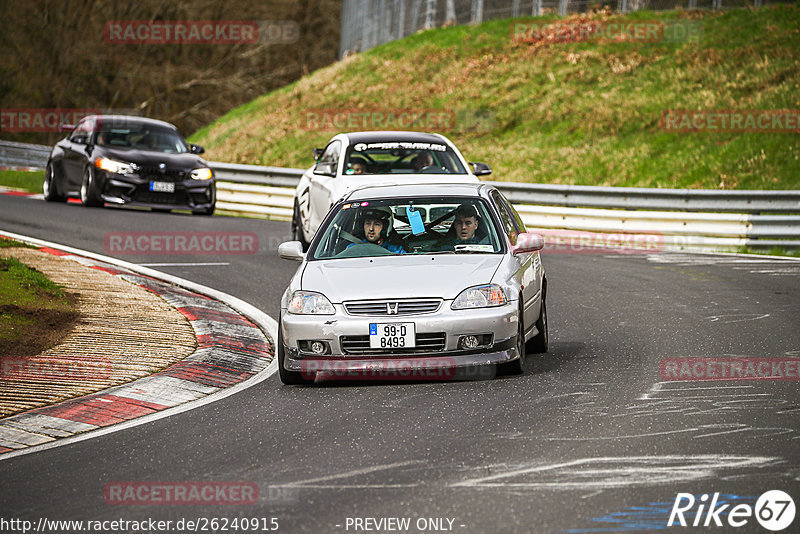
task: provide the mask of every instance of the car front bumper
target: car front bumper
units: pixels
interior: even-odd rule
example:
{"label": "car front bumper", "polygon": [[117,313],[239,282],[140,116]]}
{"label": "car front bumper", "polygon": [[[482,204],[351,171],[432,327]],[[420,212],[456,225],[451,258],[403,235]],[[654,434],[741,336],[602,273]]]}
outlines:
{"label": "car front bumper", "polygon": [[174,192],[169,193],[149,191],[151,180],[134,175],[124,176],[105,172],[105,179],[101,181],[102,185],[100,196],[105,203],[132,205],[160,208],[203,210],[214,206],[216,199],[216,189],[214,180],[186,180],[174,182]]}
{"label": "car front bumper", "polygon": [[[335,305],[335,315],[295,315],[282,312],[280,326],[284,343],[284,366],[286,370],[301,373],[306,380],[364,379],[387,380],[433,380],[489,378],[494,375],[496,365],[514,361],[520,357],[516,343],[518,314],[516,301],[498,307],[467,310],[450,310],[451,301],[444,301],[437,312],[428,314],[410,315],[355,316],[347,314],[341,304]],[[414,323],[417,347],[401,349],[369,349],[369,336],[370,323]],[[470,335],[477,336],[481,344],[473,348],[464,348],[463,338]],[[323,354],[315,354],[309,349],[313,341],[322,341],[326,347]]]}

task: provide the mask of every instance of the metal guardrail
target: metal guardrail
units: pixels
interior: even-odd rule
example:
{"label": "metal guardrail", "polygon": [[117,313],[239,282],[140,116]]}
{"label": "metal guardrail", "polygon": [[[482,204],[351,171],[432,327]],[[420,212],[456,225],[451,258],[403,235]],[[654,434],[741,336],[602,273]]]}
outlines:
{"label": "metal guardrail", "polygon": [[[788,249],[800,249],[800,191],[728,191],[606,187],[488,182],[497,187],[514,203],[526,225],[556,239],[564,238],[563,230],[589,235],[646,234],[659,235],[665,248],[701,250],[730,250],[745,246],[760,249],[782,246]],[[217,178],[217,210],[225,212],[286,221],[291,220],[294,189],[303,173],[302,169],[209,162]],[[0,141],[0,166],[44,167],[50,147]],[[780,215],[761,215],[765,212]]]}

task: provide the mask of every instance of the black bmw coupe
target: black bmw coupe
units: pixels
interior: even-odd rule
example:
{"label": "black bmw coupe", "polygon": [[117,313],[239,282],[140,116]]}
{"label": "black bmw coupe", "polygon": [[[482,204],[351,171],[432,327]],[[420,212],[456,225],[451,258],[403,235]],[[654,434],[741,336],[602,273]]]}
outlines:
{"label": "black bmw coupe", "polygon": [[54,146],[47,164],[43,189],[45,200],[62,203],[69,197],[79,197],[84,206],[102,206],[106,203],[145,206],[161,212],[176,209],[187,209],[198,215],[210,215],[214,212],[216,197],[214,173],[206,161],[199,156],[205,150],[198,145],[187,143],[175,126],[166,122],[135,116],[105,115],[92,115],[84,118],[74,127],[69,135]]}

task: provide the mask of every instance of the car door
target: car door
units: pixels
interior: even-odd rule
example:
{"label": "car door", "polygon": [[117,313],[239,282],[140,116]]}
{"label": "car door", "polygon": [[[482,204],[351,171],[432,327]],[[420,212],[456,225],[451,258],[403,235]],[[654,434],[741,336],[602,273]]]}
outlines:
{"label": "car door", "polygon": [[311,173],[310,184],[309,215],[309,235],[313,235],[316,231],[332,205],[339,198],[334,198],[334,192],[336,176],[338,170],[340,154],[342,144],[341,140],[333,140],[325,149]]}
{"label": "car door", "polygon": [[[516,275],[521,281],[525,328],[529,329],[538,318],[539,312],[538,300],[536,298],[540,288],[537,278],[537,270],[541,264],[538,257],[538,252],[534,252],[515,255],[518,265]],[[495,190],[490,193],[498,209],[503,229],[506,234],[511,245],[516,245],[517,236],[526,231],[524,224],[517,213],[499,191]]]}
{"label": "car door", "polygon": [[90,156],[89,149],[92,132],[92,121],[85,119],[79,123],[69,136],[64,144],[64,154],[62,164],[62,168],[67,186],[67,190],[72,191],[79,190],[85,168]]}

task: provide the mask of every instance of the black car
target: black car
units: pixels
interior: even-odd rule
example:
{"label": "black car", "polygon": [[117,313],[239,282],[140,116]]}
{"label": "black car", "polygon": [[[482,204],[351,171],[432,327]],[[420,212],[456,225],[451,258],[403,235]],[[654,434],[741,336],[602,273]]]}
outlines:
{"label": "black car", "polygon": [[201,146],[187,143],[174,125],[162,121],[134,116],[104,115],[91,115],[81,120],[66,138],[55,145],[48,160],[43,188],[45,200],[63,202],[69,197],[79,197],[84,206],[101,206],[105,203],[146,206],[155,210],[188,209],[195,214],[210,215],[214,212],[216,197],[214,173],[206,161],[198,156],[205,151]]}

